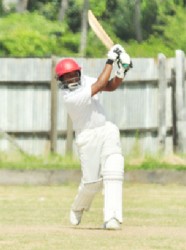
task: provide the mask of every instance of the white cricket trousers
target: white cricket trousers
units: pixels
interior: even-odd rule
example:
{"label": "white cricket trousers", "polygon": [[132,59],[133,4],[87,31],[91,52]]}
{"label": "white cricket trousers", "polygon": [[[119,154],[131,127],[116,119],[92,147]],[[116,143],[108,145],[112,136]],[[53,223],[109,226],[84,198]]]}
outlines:
{"label": "white cricket trousers", "polygon": [[124,161],[121,149],[119,129],[114,124],[107,121],[105,125],[94,129],[89,129],[85,130],[76,136],[76,143],[81,163],[82,177],[77,196],[76,197],[72,206],[73,211],[88,210],[96,193],[102,188],[102,182],[104,189],[104,222],[105,222],[114,217],[120,222],[122,222],[122,186],[124,174]]}

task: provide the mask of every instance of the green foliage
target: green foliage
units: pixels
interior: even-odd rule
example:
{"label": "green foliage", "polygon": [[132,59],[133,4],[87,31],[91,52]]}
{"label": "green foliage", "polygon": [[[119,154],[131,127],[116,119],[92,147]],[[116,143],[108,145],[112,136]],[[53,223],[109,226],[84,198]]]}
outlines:
{"label": "green foliage", "polygon": [[4,15],[3,14],[3,7],[2,0],[0,0],[0,16]]}
{"label": "green foliage", "polygon": [[156,23],[158,14],[158,6],[156,1],[154,0],[150,0],[152,1],[142,1],[141,12],[142,10],[142,20],[141,20],[143,32],[143,38],[148,38],[153,32],[153,25]]}
{"label": "green foliage", "polygon": [[[139,44],[136,40],[136,32],[134,20],[135,7],[136,1],[132,0],[106,0],[100,1],[90,0],[89,5],[92,10],[114,42],[122,44],[126,49],[129,54],[133,57],[156,57],[159,52],[163,53],[168,57],[172,57],[177,49],[181,49],[186,52],[186,33],[184,32],[186,25],[186,0],[141,0],[141,23],[143,39]],[[49,1],[47,0],[29,0],[28,8],[28,12],[20,14],[15,13],[16,9],[14,3],[9,9],[3,10],[2,4],[2,0],[0,0],[0,56],[33,57],[48,57],[54,54],[60,56],[79,56],[81,29],[81,19],[83,4],[83,0],[69,0],[69,5],[63,22],[58,22],[59,9],[61,2],[60,0]],[[86,53],[86,57],[106,57],[107,50],[89,28],[88,33],[88,39]]]}
{"label": "green foliage", "polygon": [[164,53],[166,57],[173,57],[175,52],[171,48],[166,45],[161,37],[155,37],[151,36],[148,40],[144,41],[143,42],[139,44],[137,41],[133,40],[129,41],[130,42],[124,45],[124,46],[127,52],[133,57],[139,58],[140,57],[152,57],[157,58],[159,52],[160,53]]}
{"label": "green foliage", "polygon": [[117,8],[118,2],[118,0],[107,0],[106,5],[105,11],[104,12],[104,16],[109,19],[113,16],[113,11],[114,13]]}
{"label": "green foliage", "polygon": [[107,0],[96,1],[94,0],[89,0],[90,2],[90,9],[92,9],[97,18],[98,16],[98,18],[102,17],[103,14],[106,8]]}
{"label": "green foliage", "polygon": [[81,9],[79,8],[78,7],[76,2],[71,0],[70,1],[69,3],[71,7],[69,8],[68,9],[66,15],[66,21],[69,27],[70,31],[75,32],[80,32],[81,24]]}
{"label": "green foliage", "polygon": [[101,58],[105,56],[106,56],[107,51],[106,49],[100,41],[96,36],[93,31],[90,31],[88,35],[88,44],[90,44],[90,46],[88,46],[86,51],[87,57],[95,57],[96,54],[96,57]]}
{"label": "green foliage", "polygon": [[[58,52],[57,55],[66,56],[71,56],[78,55],[79,49],[80,33],[75,33],[75,34],[71,32],[66,32],[65,35],[60,38],[58,42],[59,46]],[[57,50],[56,51],[57,53]]]}
{"label": "green foliage", "polygon": [[52,20],[56,20],[58,16],[58,11],[57,11],[59,6],[58,1],[54,0],[56,1],[53,0],[52,2],[48,2],[45,4],[40,4],[36,10],[42,15],[46,17],[47,19]]}
{"label": "green foliage", "polygon": [[45,5],[47,5],[51,3],[53,5],[57,6],[60,2],[60,0],[54,0],[50,1],[46,0],[28,0],[28,10],[32,12],[34,11],[38,11],[40,12],[40,11],[42,12],[45,7]]}
{"label": "green foliage", "polygon": [[63,35],[66,31],[67,27],[56,22],[52,22],[46,19],[42,16],[36,13],[27,13],[23,14],[12,14],[0,19],[0,42],[1,52],[0,52],[2,56],[15,56],[19,57],[32,56],[40,56],[38,57],[49,56],[59,51],[63,52],[62,47],[60,51],[59,38],[55,35],[59,33]]}
{"label": "green foliage", "polygon": [[[155,32],[156,30],[157,34],[161,34],[163,39],[164,44],[169,48],[173,49],[171,50],[180,49],[186,52],[186,35],[185,31],[186,23],[186,10],[183,8],[179,6],[175,6],[171,8],[174,14],[170,15],[166,15],[162,13],[160,17],[159,18],[160,25],[156,25],[155,28]],[[163,23],[164,25],[161,24]]]}
{"label": "green foliage", "polygon": [[134,6],[132,2],[128,2],[128,0],[122,1],[123,0],[118,0],[118,8],[114,11],[112,16],[110,20],[111,23],[111,27],[113,27],[113,32],[122,40],[128,40],[135,37],[134,33],[133,16],[133,8]]}
{"label": "green foliage", "polygon": [[[109,21],[111,22],[114,32],[121,39],[127,41],[131,39],[135,39],[136,36],[135,31],[134,19],[135,7],[136,2],[134,1],[124,0],[117,0],[117,8],[113,9],[112,14]],[[158,13],[158,8],[156,0],[152,0],[150,1],[141,1],[141,20],[143,37],[146,39],[153,32],[152,27],[156,21]]]}

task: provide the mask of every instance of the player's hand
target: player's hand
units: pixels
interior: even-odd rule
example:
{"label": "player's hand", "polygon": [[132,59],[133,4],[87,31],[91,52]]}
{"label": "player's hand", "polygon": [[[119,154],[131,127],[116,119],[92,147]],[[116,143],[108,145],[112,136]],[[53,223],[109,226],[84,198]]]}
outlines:
{"label": "player's hand", "polygon": [[121,62],[118,61],[117,64],[117,68],[115,74],[116,77],[123,79],[124,77],[124,69],[121,63]]}
{"label": "player's hand", "polygon": [[128,67],[130,63],[131,60],[129,55],[125,52],[122,52],[119,57],[119,59],[124,68]]}
{"label": "player's hand", "polygon": [[119,44],[117,44],[113,46],[109,51],[107,55],[108,59],[109,59],[114,62],[118,59],[119,59],[120,55],[121,54],[125,52],[124,48]]}
{"label": "player's hand", "polygon": [[126,52],[122,52],[119,57],[119,59],[117,59],[117,65],[118,67],[115,74],[118,78],[122,78],[123,79],[126,74],[127,73],[129,69],[133,67],[132,62],[130,57]]}
{"label": "player's hand", "polygon": [[115,75],[119,78],[124,78],[124,77],[128,71],[129,69],[133,67],[132,62],[130,57],[126,52],[122,52],[117,60],[117,64],[118,68],[117,67],[116,73]]}
{"label": "player's hand", "polygon": [[130,56],[125,52],[124,52],[122,53],[121,53],[119,57],[119,61],[122,65],[125,70],[129,70],[132,66],[132,64]]}

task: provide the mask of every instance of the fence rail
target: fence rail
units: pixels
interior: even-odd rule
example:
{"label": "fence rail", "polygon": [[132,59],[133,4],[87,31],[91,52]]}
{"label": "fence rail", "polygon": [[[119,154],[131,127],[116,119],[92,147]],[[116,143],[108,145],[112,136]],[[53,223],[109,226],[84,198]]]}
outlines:
{"label": "fence rail", "polygon": [[[163,54],[159,54],[156,58],[132,58],[134,67],[128,74],[123,84],[115,92],[99,94],[99,98],[107,113],[108,118],[118,125],[121,132],[121,137],[123,152],[126,154],[130,153],[137,145],[143,153],[149,152],[156,153],[160,150],[164,152],[170,152],[174,151],[186,153],[186,87],[185,75],[186,70],[185,57],[183,51],[177,50],[175,53],[175,58],[166,58]],[[0,58],[0,112],[1,116],[0,123],[0,150],[8,150],[12,145],[12,140],[23,150],[32,154],[42,154],[51,151],[55,151],[63,155],[69,152],[76,154],[76,149],[74,143],[74,134],[71,122],[66,112],[60,92],[57,88],[54,72],[54,67],[59,58],[53,57],[48,59],[32,58],[24,58],[20,59],[12,58]],[[75,58],[83,69],[83,73],[95,77],[99,75],[105,63],[105,59],[95,59]]]}

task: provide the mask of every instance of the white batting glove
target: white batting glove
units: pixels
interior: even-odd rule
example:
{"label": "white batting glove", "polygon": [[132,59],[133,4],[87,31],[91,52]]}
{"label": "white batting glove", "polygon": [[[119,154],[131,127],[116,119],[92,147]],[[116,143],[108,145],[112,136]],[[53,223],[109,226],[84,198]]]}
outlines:
{"label": "white batting glove", "polygon": [[124,48],[119,44],[117,44],[113,46],[109,51],[107,55],[108,60],[111,60],[113,64],[113,62],[114,62],[119,58],[120,54],[125,52]]}
{"label": "white batting glove", "polygon": [[117,62],[118,66],[118,70],[117,68],[115,75],[119,78],[122,78],[123,79],[129,69],[132,68],[132,62],[130,57],[126,52],[122,52],[124,53],[121,53]]}
{"label": "white batting glove", "polygon": [[120,54],[119,59],[124,69],[126,69],[130,67],[129,64],[130,66],[131,61],[130,56],[125,52],[124,52]]}
{"label": "white batting glove", "polygon": [[117,63],[118,67],[115,73],[115,76],[122,79],[124,78],[124,69],[121,63],[119,62]]}

